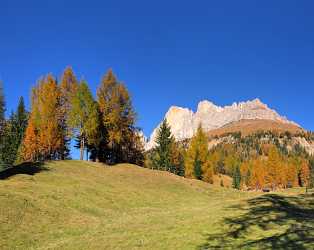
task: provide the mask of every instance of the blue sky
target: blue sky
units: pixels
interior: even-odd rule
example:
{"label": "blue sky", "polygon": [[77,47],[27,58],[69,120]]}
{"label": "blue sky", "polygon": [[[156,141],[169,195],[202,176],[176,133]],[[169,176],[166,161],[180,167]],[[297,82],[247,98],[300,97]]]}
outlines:
{"label": "blue sky", "polygon": [[314,24],[314,1],[257,1],[253,0],[241,1],[135,1],[58,1],[28,1],[0,0],[0,78],[4,84],[8,111],[14,108],[21,94],[28,100],[31,87],[39,77],[51,72],[59,77],[65,67],[70,64],[79,78],[83,76],[89,83],[94,94],[103,74],[111,67],[121,81],[125,82],[132,95],[135,107],[139,117],[138,123],[148,136],[172,104],[195,109],[200,100],[207,99],[219,105],[224,105],[257,97],[282,114],[295,121],[307,129],[314,130],[313,108],[314,104]]}

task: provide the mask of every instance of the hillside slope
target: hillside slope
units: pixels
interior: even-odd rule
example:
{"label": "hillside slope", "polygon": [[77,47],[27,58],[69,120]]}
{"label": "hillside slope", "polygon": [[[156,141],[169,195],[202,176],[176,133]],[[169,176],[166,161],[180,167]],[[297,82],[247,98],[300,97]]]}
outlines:
{"label": "hillside slope", "polygon": [[[229,215],[240,216],[244,214],[244,210],[232,208],[236,205],[246,207],[248,201],[262,195],[258,193],[238,192],[230,189],[216,188],[203,182],[185,179],[165,172],[154,171],[127,164],[110,167],[100,164],[75,161],[64,161],[62,162],[52,162],[39,167],[26,166],[28,169],[12,171],[9,175],[1,175],[0,186],[0,249],[187,249],[206,248],[208,236],[214,233],[223,233],[224,218]],[[276,233],[282,231],[282,226],[278,225],[272,232]],[[254,236],[263,237],[263,230]]]}
{"label": "hillside slope", "polygon": [[271,120],[255,119],[256,120],[253,119],[249,120],[242,120],[230,123],[220,128],[212,130],[208,132],[209,136],[219,136],[228,133],[241,132],[242,135],[245,136],[255,133],[259,131],[271,131],[281,133],[283,133],[287,131],[291,133],[292,134],[303,132],[304,130],[298,126],[294,124],[290,123],[284,123],[276,121]]}

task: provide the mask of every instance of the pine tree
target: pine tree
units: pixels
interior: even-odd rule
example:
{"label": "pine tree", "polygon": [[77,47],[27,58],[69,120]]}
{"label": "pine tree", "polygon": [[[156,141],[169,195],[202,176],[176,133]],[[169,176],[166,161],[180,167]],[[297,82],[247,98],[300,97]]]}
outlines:
{"label": "pine tree", "polygon": [[3,140],[3,149],[2,153],[6,164],[11,165],[17,161],[18,157],[18,153],[25,131],[27,123],[27,111],[26,113],[24,102],[22,96],[19,101],[18,107],[16,112],[12,113],[5,126]]}
{"label": "pine tree", "polygon": [[80,159],[83,160],[84,156],[84,151],[88,144],[90,145],[94,144],[97,136],[99,125],[99,119],[97,103],[94,100],[87,83],[83,80],[78,86],[77,90],[71,101],[71,108],[69,112],[68,121],[68,127],[72,129],[73,135],[79,138],[80,146]]}
{"label": "pine tree", "polygon": [[0,134],[1,132],[2,127],[3,129],[5,118],[5,100],[4,95],[2,82],[0,80]]}
{"label": "pine tree", "polygon": [[241,174],[239,165],[237,165],[235,169],[235,171],[233,177],[233,187],[236,189],[240,189],[241,187]]}
{"label": "pine tree", "polygon": [[4,141],[5,117],[5,103],[3,89],[2,83],[0,80],[0,165],[5,163],[4,162],[3,157],[4,159],[4,146],[5,148]]}
{"label": "pine tree", "polygon": [[174,138],[171,134],[171,129],[166,119],[165,119],[160,126],[156,139],[156,146],[154,150],[155,150],[156,154],[154,161],[154,165],[155,165],[157,169],[161,170],[170,171],[170,173],[172,169],[171,154],[172,146],[174,142]]}
{"label": "pine tree", "polygon": [[194,162],[194,175],[196,179],[201,180],[202,178],[202,163],[198,157],[197,155],[196,158]]}
{"label": "pine tree", "polygon": [[16,127],[18,143],[19,144],[22,142],[25,132],[27,126],[28,118],[28,113],[25,107],[24,98],[22,97],[20,97],[16,113]]}

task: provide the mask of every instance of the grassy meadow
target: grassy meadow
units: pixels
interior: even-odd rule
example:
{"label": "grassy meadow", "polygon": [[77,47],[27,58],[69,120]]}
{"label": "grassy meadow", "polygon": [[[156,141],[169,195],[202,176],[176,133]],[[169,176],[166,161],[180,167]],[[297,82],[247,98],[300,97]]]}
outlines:
{"label": "grassy meadow", "polygon": [[0,249],[167,249],[314,249],[314,196],[305,194],[303,189],[290,190],[280,193],[271,193],[243,192],[211,185],[200,181],[190,180],[164,172],[150,170],[126,164],[110,167],[97,163],[74,161],[59,161],[36,166],[28,164],[0,173]]}

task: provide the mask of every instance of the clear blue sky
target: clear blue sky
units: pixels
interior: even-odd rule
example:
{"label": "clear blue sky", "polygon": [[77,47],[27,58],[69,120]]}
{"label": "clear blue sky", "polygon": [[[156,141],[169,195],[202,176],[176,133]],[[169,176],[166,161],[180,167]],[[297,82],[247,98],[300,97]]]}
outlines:
{"label": "clear blue sky", "polygon": [[0,0],[0,77],[4,84],[8,110],[14,109],[21,94],[28,100],[31,87],[39,77],[49,72],[59,76],[67,65],[71,65],[78,77],[85,76],[95,94],[101,77],[109,67],[113,68],[119,79],[125,82],[132,94],[135,108],[139,116],[139,124],[148,136],[162,118],[170,105],[179,105],[195,109],[199,100],[208,99],[219,105],[224,105],[257,97],[282,114],[295,121],[307,129],[314,130],[313,110],[314,106],[314,2],[309,0],[273,1],[269,0],[225,1],[146,1],[78,1],[61,0],[45,1],[30,1]]}

